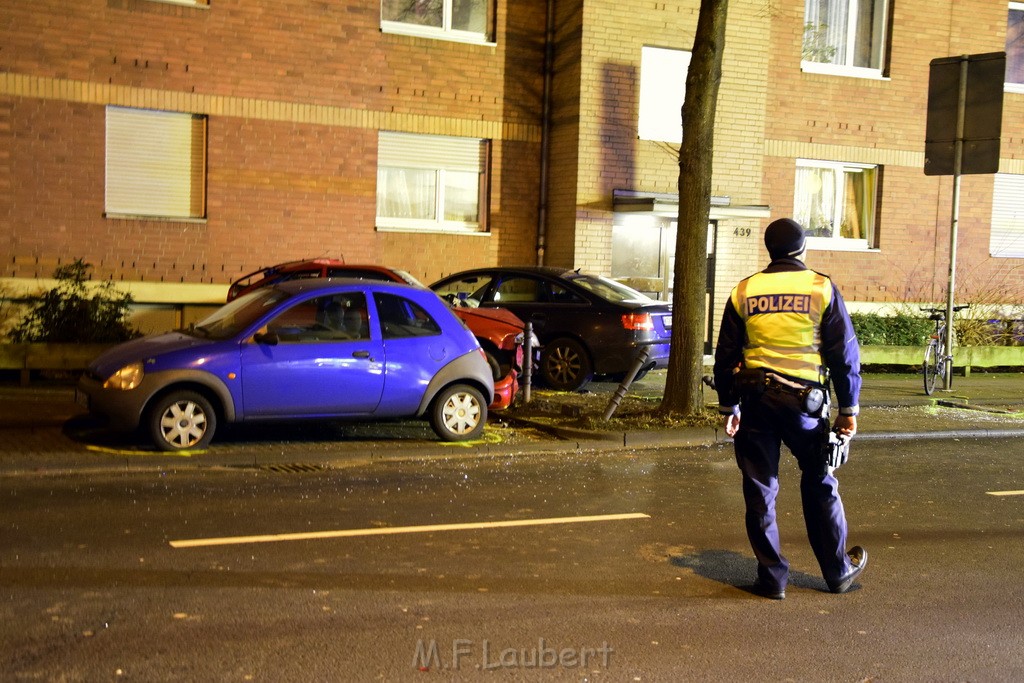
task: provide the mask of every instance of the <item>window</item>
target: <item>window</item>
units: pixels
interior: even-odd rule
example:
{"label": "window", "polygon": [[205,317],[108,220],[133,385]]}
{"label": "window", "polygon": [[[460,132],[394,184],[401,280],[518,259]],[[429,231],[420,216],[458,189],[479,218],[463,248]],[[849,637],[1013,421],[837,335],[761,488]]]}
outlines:
{"label": "window", "polygon": [[808,160],[797,160],[794,206],[794,218],[807,229],[808,248],[842,250],[867,249],[875,246],[876,205],[880,172],[879,167],[870,165]]}
{"label": "window", "polygon": [[992,223],[990,238],[990,255],[994,257],[1005,257],[1024,258],[1024,175],[999,173],[994,176]]}
{"label": "window", "polygon": [[804,31],[802,57],[802,70],[878,78],[884,68],[888,17],[888,0],[805,0]]}
{"label": "window", "polygon": [[379,133],[377,189],[377,228],[479,232],[485,230],[486,201],[485,197],[488,142],[480,139],[383,132]]}
{"label": "window", "polygon": [[465,42],[483,43],[489,41],[492,30],[492,0],[381,0],[381,29],[386,32],[440,38]]}
{"label": "window", "polygon": [[202,116],[161,111],[108,107],[106,118],[106,150],[105,211],[108,216],[136,216],[175,219],[193,219],[205,217],[206,204],[205,189],[206,161],[206,118]]}
{"label": "window", "polygon": [[323,296],[299,303],[287,309],[267,324],[267,332],[276,335],[280,343],[298,343],[331,342],[368,339],[366,300],[361,293],[352,293]]}
{"label": "window", "polygon": [[441,335],[441,329],[437,322],[419,305],[407,299],[396,295],[381,293],[375,293],[374,299],[378,312],[383,338],[387,339],[432,336]]}
{"label": "window", "polygon": [[1006,58],[1006,73],[1005,80],[1008,86],[1007,90],[1018,92],[1024,92],[1024,2],[1010,2],[1008,14],[1007,31],[1005,46]]}
{"label": "window", "polygon": [[691,55],[688,51],[644,46],[641,53],[639,122],[638,133],[640,139],[678,143],[682,141],[682,128],[681,111],[685,96],[685,83]]}

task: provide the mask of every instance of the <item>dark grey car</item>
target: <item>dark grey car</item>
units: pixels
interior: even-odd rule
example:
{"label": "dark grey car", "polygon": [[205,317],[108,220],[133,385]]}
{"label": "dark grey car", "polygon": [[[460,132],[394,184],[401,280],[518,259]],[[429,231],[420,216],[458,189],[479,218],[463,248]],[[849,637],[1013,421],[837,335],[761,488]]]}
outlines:
{"label": "dark grey car", "polygon": [[531,325],[542,346],[539,374],[548,386],[561,390],[575,390],[584,386],[596,375],[621,375],[628,371],[643,346],[648,346],[650,357],[643,371],[667,366],[672,322],[671,304],[655,300],[610,279],[555,267],[525,266],[474,269],[453,274],[431,285],[431,289],[444,298],[473,307],[506,308]]}

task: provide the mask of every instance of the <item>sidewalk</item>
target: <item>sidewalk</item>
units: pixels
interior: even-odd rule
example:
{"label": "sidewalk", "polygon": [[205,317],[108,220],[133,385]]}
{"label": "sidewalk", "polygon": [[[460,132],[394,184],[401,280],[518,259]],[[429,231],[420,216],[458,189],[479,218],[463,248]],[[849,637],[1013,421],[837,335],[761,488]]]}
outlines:
{"label": "sidewalk", "polygon": [[[999,436],[1024,436],[1024,373],[974,373],[967,377],[954,376],[952,390],[936,389],[932,396],[925,395],[921,375],[912,373],[868,373],[863,376],[857,438],[886,439],[917,438],[963,438]],[[701,429],[647,430],[632,432],[581,433],[577,430],[560,429],[557,425],[551,429],[563,438],[580,440],[603,439],[631,447],[654,446],[689,446],[704,445],[728,439],[720,430]],[[659,399],[664,393],[665,372],[653,372],[630,388],[631,393]],[[589,391],[613,393],[617,385],[593,382]],[[705,389],[705,399],[714,401],[714,392]]]}
{"label": "sidewalk", "polygon": [[[78,471],[84,468],[124,467],[231,466],[306,462],[334,466],[402,459],[502,456],[530,453],[577,451],[616,451],[626,448],[681,448],[704,447],[727,441],[722,431],[711,427],[635,431],[581,430],[569,426],[577,420],[559,415],[559,392],[535,392],[536,400],[543,399],[550,413],[540,420],[503,419],[496,413],[488,430],[492,438],[470,444],[447,444],[434,440],[427,427],[367,423],[338,429],[299,429],[262,440],[259,429],[242,441],[219,440],[210,451],[187,458],[153,451],[147,444],[125,440],[125,451],[107,449],[68,433],[67,425],[85,414],[75,402],[73,385],[37,381],[26,388],[12,382],[0,384],[0,472]],[[1024,373],[974,373],[968,377],[955,377],[952,391],[937,390],[933,396],[925,396],[919,374],[865,374],[857,439],[954,438],[1010,437],[1024,436]],[[653,372],[630,388],[630,394],[651,398],[654,406],[664,393],[665,372]],[[605,406],[618,384],[595,382],[587,388]],[[706,390],[705,398],[711,402],[715,394]]]}

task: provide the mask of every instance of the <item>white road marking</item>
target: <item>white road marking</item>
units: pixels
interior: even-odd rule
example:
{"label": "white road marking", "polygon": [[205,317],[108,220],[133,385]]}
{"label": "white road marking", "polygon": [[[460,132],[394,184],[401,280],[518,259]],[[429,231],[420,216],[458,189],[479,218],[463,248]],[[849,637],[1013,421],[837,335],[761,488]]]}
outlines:
{"label": "white road marking", "polygon": [[1024,495],[1024,490],[1013,490],[1009,491],[991,491],[987,492],[988,495],[997,496],[1011,496]]}
{"label": "white road marking", "polygon": [[183,548],[303,540],[382,535],[499,528],[613,521],[651,518],[645,513],[624,513],[602,515],[514,520],[472,523],[461,523],[415,526],[341,530],[214,538],[176,540],[168,542],[172,548]]}

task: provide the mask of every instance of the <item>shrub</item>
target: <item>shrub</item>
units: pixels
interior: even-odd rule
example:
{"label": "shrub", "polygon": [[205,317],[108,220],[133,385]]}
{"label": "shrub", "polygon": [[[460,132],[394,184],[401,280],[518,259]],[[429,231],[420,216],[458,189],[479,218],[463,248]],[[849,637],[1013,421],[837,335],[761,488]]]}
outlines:
{"label": "shrub", "polygon": [[851,313],[851,319],[861,345],[882,345],[913,346],[922,345],[934,329],[934,323],[927,318],[908,314],[903,312],[898,312],[892,315],[882,315],[871,313]]}
{"label": "shrub", "polygon": [[[901,312],[890,315],[883,315],[871,313],[851,313],[851,319],[861,345],[882,345],[913,346],[922,345],[934,331],[934,322],[928,318]],[[957,346],[1017,346],[1024,344],[1024,323],[1019,319],[991,318],[964,318],[956,317],[954,327]]]}
{"label": "shrub", "polygon": [[9,336],[15,342],[88,343],[116,343],[140,336],[139,332],[130,326],[125,319],[132,301],[130,294],[118,291],[109,280],[90,289],[86,286],[92,266],[78,258],[72,263],[58,267],[53,273],[58,285],[42,294],[32,308],[12,329]]}

